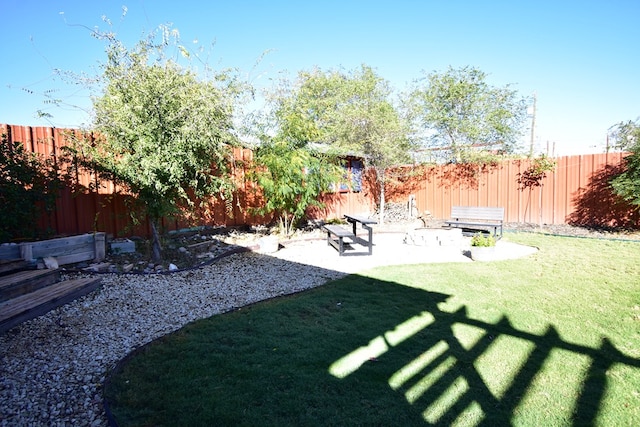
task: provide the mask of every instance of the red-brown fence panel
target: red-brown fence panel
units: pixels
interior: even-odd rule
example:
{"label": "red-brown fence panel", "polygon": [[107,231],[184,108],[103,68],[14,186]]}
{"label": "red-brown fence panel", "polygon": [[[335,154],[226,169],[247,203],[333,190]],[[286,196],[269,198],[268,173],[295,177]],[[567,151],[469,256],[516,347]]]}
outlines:
{"label": "red-brown fence panel", "polygon": [[[505,207],[505,221],[553,224],[571,223],[581,225],[640,227],[639,211],[618,198],[610,191],[609,180],[622,170],[625,153],[609,153],[556,158],[556,168],[543,179],[539,187],[521,188],[517,179],[532,163],[526,159],[505,161],[494,165],[463,165],[417,166],[391,169],[387,173],[389,179],[385,187],[386,201],[407,203],[410,196],[415,196],[416,206],[420,213],[428,211],[437,219],[449,219],[452,206],[460,205]],[[63,189],[56,204],[56,210],[40,219],[38,227],[54,230],[57,235],[66,235],[102,231],[114,236],[149,235],[149,226],[146,221],[133,225],[131,218],[132,204],[127,202],[129,196],[118,191],[113,182],[99,181],[95,174],[79,169],[71,170],[79,186]],[[259,189],[247,178],[254,158],[250,149],[234,148],[231,170],[237,189],[232,199],[213,198],[202,202],[196,215],[162,221],[164,231],[195,225],[252,225],[269,223],[273,218],[257,215],[256,210],[263,202]],[[315,219],[341,218],[344,214],[373,213],[378,202],[378,190],[370,170],[365,176],[362,191],[326,194],[322,199],[325,206],[308,210]],[[45,156],[62,156],[62,148],[70,142],[69,135],[81,131],[55,128],[0,125],[0,131],[8,142],[23,142],[26,149]]]}
{"label": "red-brown fence panel", "polygon": [[505,208],[505,221],[550,224],[560,224],[571,223],[581,225],[639,227],[638,209],[624,202],[613,194],[608,181],[623,169],[623,161],[627,153],[608,153],[601,154],[561,157],[555,159],[557,164],[554,170],[547,173],[540,186],[524,188],[518,183],[518,179],[531,165],[531,161],[526,159],[505,161],[496,165],[446,165],[432,168],[424,167],[424,172],[415,174],[412,179],[421,181],[403,186],[390,186],[387,191],[388,201],[407,202],[410,195],[415,195],[418,212],[428,211],[437,219],[449,218],[452,205],[499,206]]}

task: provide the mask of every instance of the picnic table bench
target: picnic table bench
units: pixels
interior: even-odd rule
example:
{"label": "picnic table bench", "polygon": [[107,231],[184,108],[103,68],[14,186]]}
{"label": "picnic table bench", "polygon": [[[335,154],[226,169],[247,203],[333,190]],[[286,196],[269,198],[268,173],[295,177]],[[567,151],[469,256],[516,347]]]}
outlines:
{"label": "picnic table bench", "polygon": [[[354,215],[344,215],[345,219],[352,224],[352,229],[350,230],[339,225],[324,225],[323,227],[327,234],[327,241],[328,245],[332,246],[338,250],[340,256],[344,255],[344,239],[349,238],[354,243],[358,243],[362,244],[368,248],[368,255],[372,255],[373,239],[373,231],[369,224],[376,224],[377,222],[373,219],[362,216]],[[367,239],[358,237],[357,232],[357,224],[361,224],[362,228],[366,229],[368,233]]]}
{"label": "picnic table bench", "polygon": [[464,232],[464,225],[473,231],[467,234],[472,234],[477,231],[478,226],[483,229],[488,228],[493,230],[493,236],[500,240],[503,234],[504,207],[486,207],[464,206],[453,206],[451,212],[451,219],[445,222],[446,225],[452,227],[462,227]]}

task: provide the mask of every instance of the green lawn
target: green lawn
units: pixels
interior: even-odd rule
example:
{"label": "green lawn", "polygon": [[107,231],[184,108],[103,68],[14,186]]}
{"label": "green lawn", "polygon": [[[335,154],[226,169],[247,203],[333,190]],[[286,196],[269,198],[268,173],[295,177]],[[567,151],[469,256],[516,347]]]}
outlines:
{"label": "green lawn", "polygon": [[559,426],[573,425],[640,426],[640,243],[508,233],[507,240],[539,247],[539,253],[524,259],[487,263],[432,264],[385,267],[349,277],[297,295],[271,300],[192,324],[147,346],[129,358],[105,385],[105,395],[119,425],[161,425],[332,426],[361,425],[402,426],[433,424]]}

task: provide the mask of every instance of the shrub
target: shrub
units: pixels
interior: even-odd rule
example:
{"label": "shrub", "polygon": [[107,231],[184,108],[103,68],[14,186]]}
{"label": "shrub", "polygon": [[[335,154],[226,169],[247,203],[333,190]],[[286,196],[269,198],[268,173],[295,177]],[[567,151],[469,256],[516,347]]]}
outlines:
{"label": "shrub", "polygon": [[37,225],[43,212],[50,213],[55,209],[55,202],[62,184],[54,158],[48,158],[26,151],[21,142],[8,142],[6,136],[2,135],[0,142],[0,210],[2,221],[0,221],[0,242],[11,240],[41,237],[43,235],[51,234],[51,230],[38,230]]}
{"label": "shrub", "polygon": [[481,233],[477,233],[472,237],[471,242],[471,246],[482,247],[491,247],[496,245],[496,241],[493,235],[489,234]]}

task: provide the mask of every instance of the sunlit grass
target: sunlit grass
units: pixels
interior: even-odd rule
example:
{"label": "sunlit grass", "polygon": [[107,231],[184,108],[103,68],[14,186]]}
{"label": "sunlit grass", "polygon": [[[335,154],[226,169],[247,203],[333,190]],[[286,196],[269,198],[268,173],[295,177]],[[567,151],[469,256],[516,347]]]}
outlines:
{"label": "sunlit grass", "polygon": [[142,349],[123,364],[107,384],[105,394],[120,425],[427,425],[431,424],[474,425],[640,425],[640,243],[542,236],[533,234],[508,234],[508,240],[540,247],[539,253],[524,259],[487,263],[439,264],[385,267],[349,277],[294,296],[276,299],[195,323]]}

